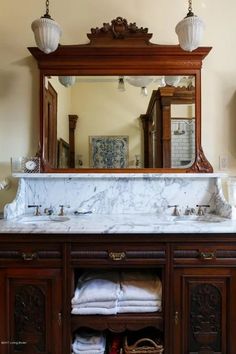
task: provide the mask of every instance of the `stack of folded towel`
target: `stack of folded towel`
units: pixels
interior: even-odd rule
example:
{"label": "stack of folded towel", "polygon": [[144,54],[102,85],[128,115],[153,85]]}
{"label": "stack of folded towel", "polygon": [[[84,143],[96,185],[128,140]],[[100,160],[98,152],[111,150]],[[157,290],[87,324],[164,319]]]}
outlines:
{"label": "stack of folded towel", "polygon": [[96,314],[111,315],[117,313],[117,303],[120,291],[119,276],[119,272],[86,272],[79,278],[77,286],[72,301],[72,314]]}
{"label": "stack of folded towel", "polygon": [[105,353],[106,345],[106,340],[104,336],[101,332],[96,332],[90,331],[92,332],[82,332],[76,335],[72,345],[73,354],[103,354]]}
{"label": "stack of folded towel", "polygon": [[120,279],[121,293],[118,303],[118,313],[143,312],[152,312],[161,311],[162,287],[161,281],[158,276],[154,273],[146,273],[134,271],[130,271],[126,272],[121,272],[121,281]]}
{"label": "stack of folded towel", "polygon": [[112,271],[110,272],[87,272],[80,277],[72,301],[72,314],[97,314],[110,315],[119,313],[142,312],[152,312],[161,311],[162,289],[162,285],[158,276],[154,273],[144,273],[136,271],[128,271],[124,272]]}

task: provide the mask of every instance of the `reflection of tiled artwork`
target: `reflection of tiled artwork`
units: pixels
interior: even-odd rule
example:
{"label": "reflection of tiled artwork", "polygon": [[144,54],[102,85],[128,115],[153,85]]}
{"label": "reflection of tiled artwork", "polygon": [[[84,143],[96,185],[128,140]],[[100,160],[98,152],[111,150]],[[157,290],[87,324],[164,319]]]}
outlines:
{"label": "reflection of tiled artwork", "polygon": [[128,136],[90,136],[90,166],[94,168],[124,168],[128,167]]}

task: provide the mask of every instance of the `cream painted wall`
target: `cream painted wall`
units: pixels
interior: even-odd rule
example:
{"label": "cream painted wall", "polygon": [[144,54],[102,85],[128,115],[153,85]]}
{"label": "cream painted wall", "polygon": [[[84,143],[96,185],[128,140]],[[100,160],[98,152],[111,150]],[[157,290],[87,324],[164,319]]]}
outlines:
{"label": "cream painted wall", "polygon": [[[0,24],[0,167],[0,179],[11,175],[9,159],[13,156],[21,156],[35,154],[38,147],[38,76],[36,63],[27,50],[27,46],[34,46],[34,39],[30,28],[31,22],[45,12],[45,1],[22,0],[18,3],[14,0],[1,1]],[[218,170],[218,161],[221,154],[228,156],[230,174],[236,174],[236,61],[235,31],[236,27],[235,19],[236,5],[235,0],[228,0],[224,3],[220,0],[193,0],[194,12],[206,22],[206,29],[202,45],[213,46],[212,50],[204,62],[202,73],[202,143],[205,153],[215,170]],[[85,0],[51,0],[50,10],[52,17],[60,23],[63,29],[62,44],[87,43],[86,33],[94,26],[101,26],[103,22],[108,22],[118,16],[126,17],[131,23],[135,21],[140,26],[148,27],[153,34],[153,43],[177,44],[177,39],[174,29],[176,23],[184,17],[187,11],[187,0]],[[16,191],[16,180],[12,181],[11,189],[4,191],[0,191],[0,211],[5,203],[12,200]]]}

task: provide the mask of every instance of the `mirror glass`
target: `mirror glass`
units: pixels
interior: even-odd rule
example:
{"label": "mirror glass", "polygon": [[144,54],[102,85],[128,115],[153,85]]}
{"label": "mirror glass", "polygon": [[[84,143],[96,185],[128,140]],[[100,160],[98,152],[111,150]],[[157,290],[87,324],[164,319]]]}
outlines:
{"label": "mirror glass", "polygon": [[[44,103],[44,117],[47,140],[45,144],[46,149],[45,156],[52,168],[142,168],[157,167],[188,168],[193,164],[195,157],[195,78],[191,76],[62,76],[45,76]],[[158,149],[164,149],[162,143],[163,137],[159,133],[165,123],[169,131],[169,148],[170,154],[168,167],[160,162],[155,162]],[[148,112],[153,95],[159,94],[160,88],[168,90],[172,88],[180,90],[184,95],[178,97],[164,94],[165,98],[155,102],[152,113]],[[147,155],[145,139],[151,140],[150,148],[152,157],[148,159]],[[142,115],[149,121],[149,127],[145,137],[145,124]],[[170,122],[163,112],[164,107],[170,111]],[[190,90],[192,94],[192,99],[186,99],[186,95]],[[162,150],[160,156],[166,155]],[[156,142],[159,136],[161,141]],[[69,123],[70,118],[73,126]]]}

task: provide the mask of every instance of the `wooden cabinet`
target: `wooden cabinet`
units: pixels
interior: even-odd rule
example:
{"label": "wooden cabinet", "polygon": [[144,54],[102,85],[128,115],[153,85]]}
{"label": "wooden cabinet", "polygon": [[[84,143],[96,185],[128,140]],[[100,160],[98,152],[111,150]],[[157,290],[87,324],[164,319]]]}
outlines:
{"label": "wooden cabinet", "polygon": [[0,243],[0,296],[1,318],[0,332],[1,348],[0,352],[4,354],[25,353],[58,354],[62,353],[62,284],[61,286],[62,272],[60,265],[62,255],[60,245],[56,245],[40,243],[35,244],[32,240],[28,242]]}
{"label": "wooden cabinet", "polygon": [[[235,354],[236,342],[236,304],[234,300],[236,292],[236,240],[232,234],[226,237],[217,235],[217,240],[211,235],[126,235],[36,235],[11,235],[11,242],[8,235],[2,237],[0,243],[0,300],[1,314],[0,329],[1,353],[6,354],[26,353],[59,354],[70,354],[73,333],[84,327],[123,334],[127,330],[135,331],[148,328],[160,331],[163,335],[165,354]],[[154,313],[126,313],[114,315],[71,315],[71,301],[79,275],[87,270],[137,270],[141,272],[156,271],[162,282],[163,291],[162,311]]]}
{"label": "wooden cabinet", "polygon": [[173,345],[175,354],[218,354],[233,353],[233,348],[236,348],[236,339],[230,324],[234,323],[236,319],[236,305],[234,300],[234,296],[236,289],[236,270],[228,268],[222,269],[205,267],[203,268],[185,268],[174,270],[174,303],[172,315],[173,329],[173,336],[174,340]]}

